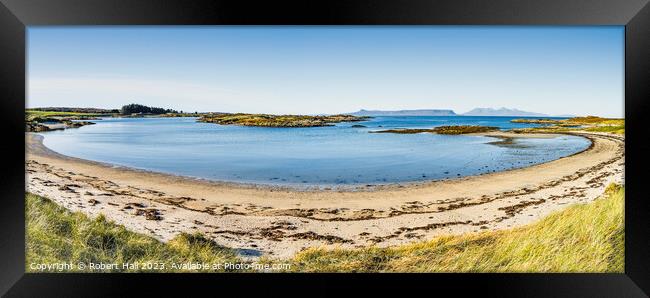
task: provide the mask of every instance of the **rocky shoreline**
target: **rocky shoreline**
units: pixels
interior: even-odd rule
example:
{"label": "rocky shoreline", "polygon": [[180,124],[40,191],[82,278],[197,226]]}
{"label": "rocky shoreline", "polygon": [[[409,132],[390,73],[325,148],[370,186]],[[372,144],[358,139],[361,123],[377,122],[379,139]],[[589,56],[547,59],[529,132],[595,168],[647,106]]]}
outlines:
{"label": "rocky shoreline", "polygon": [[42,132],[56,130],[62,130],[72,128],[77,128],[82,127],[88,125],[93,125],[97,123],[84,120],[93,120],[98,118],[88,117],[50,117],[48,118],[39,118],[33,119],[26,121],[26,132]]}
{"label": "rocky shoreline", "polygon": [[335,123],[346,122],[354,122],[365,121],[372,117],[364,116],[340,115],[317,116],[297,115],[281,115],[259,114],[247,114],[243,113],[231,114],[223,114],[211,114],[203,115],[197,120],[198,122],[213,123],[223,125],[236,125],[247,126],[270,127],[315,127],[330,126]]}
{"label": "rocky shoreline", "polygon": [[500,129],[497,127],[489,126],[467,125],[455,125],[451,126],[440,126],[428,129],[393,129],[374,131],[370,131],[370,133],[384,133],[407,134],[428,133],[441,134],[452,135],[469,134],[484,133],[496,131]]}

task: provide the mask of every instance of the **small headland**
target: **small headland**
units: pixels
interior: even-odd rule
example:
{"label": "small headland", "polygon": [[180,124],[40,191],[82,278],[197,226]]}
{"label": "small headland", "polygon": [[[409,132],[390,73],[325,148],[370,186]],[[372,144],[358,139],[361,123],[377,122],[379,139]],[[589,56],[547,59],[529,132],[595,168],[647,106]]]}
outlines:
{"label": "small headland", "polygon": [[563,120],[539,118],[541,119],[514,119],[510,122],[517,123],[522,123],[543,124],[539,127],[519,129],[514,129],[511,131],[517,133],[554,132],[582,131],[595,132],[604,132],[616,134],[624,134],[625,128],[624,119],[609,118],[605,118],[594,116],[588,116],[584,117],[575,117]]}
{"label": "small headland", "polygon": [[39,132],[55,130],[61,130],[69,128],[78,128],[83,126],[95,124],[96,123],[87,120],[93,120],[112,115],[112,110],[73,108],[45,108],[41,109],[26,109],[25,114],[26,132]]}
{"label": "small headland", "polygon": [[487,126],[461,125],[456,125],[454,126],[442,126],[426,129],[392,129],[376,131],[371,131],[371,133],[387,133],[406,134],[429,133],[452,135],[479,133],[491,132],[499,130],[499,127]]}

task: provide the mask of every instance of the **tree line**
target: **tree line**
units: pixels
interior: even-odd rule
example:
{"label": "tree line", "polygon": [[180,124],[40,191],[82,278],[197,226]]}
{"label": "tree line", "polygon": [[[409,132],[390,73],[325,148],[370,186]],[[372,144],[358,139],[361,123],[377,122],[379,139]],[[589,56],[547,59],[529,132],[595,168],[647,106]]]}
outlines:
{"label": "tree line", "polygon": [[179,113],[175,110],[171,109],[167,109],[155,107],[151,107],[143,105],[137,104],[129,104],[121,107],[120,112],[122,115],[139,114],[137,113],[148,114],[156,114],[175,113]]}

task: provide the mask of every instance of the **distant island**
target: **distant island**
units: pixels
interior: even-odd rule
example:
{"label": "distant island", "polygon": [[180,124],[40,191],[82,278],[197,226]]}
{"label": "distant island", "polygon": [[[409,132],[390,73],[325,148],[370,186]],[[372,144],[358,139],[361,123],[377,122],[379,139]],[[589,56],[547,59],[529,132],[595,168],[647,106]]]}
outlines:
{"label": "distant island", "polygon": [[489,108],[476,108],[462,114],[464,116],[503,116],[532,117],[549,117],[549,115],[540,113],[530,112],[520,110],[516,109],[509,109],[504,107],[499,109]]}
{"label": "distant island", "polygon": [[458,116],[453,110],[445,109],[427,109],[405,110],[386,111],[378,110],[368,110],[362,109],[356,112],[350,113],[350,115],[359,116]]}

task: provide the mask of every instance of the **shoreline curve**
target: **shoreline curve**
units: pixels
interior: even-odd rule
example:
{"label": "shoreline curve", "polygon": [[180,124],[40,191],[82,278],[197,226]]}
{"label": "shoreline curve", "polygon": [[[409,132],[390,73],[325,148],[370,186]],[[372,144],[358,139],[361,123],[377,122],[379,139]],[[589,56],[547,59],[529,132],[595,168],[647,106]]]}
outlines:
{"label": "shoreline curve", "polygon": [[[102,214],[132,230],[148,234],[164,241],[169,240],[178,233],[199,231],[225,246],[275,257],[287,257],[306,247],[317,245],[356,247],[372,245],[387,246],[419,241],[440,235],[503,229],[524,225],[571,204],[591,201],[600,195],[609,182],[623,182],[624,137],[602,134],[573,132],[591,140],[592,146],[578,153],[533,166],[447,180],[420,182],[415,185],[389,185],[361,191],[321,190],[297,191],[280,187],[243,186],[112,166],[62,155],[47,148],[41,142],[42,136],[26,134],[26,158],[27,191],[44,196],[71,210],[93,215]],[[161,219],[149,220],[137,210],[155,210]]]}
{"label": "shoreline curve", "polygon": [[551,162],[576,155],[592,149],[594,145],[593,138],[582,134],[568,133],[533,133],[519,134],[503,131],[494,131],[496,132],[476,133],[466,135],[491,137],[496,139],[507,138],[552,138],[563,134],[582,137],[590,142],[586,148],[565,156],[559,158],[528,166],[512,168],[503,170],[449,178],[406,181],[371,184],[362,183],[358,184],[349,184],[338,187],[334,187],[327,185],[322,187],[310,185],[306,186],[298,186],[279,184],[271,184],[248,182],[237,182],[203,178],[144,169],[75,157],[62,154],[51,149],[44,145],[43,140],[46,137],[37,133],[26,133],[26,151],[32,154],[42,156],[56,158],[73,162],[78,162],[85,163],[107,168],[118,169],[135,173],[154,176],[158,175],[163,176],[168,176],[180,180],[211,184],[234,188],[283,191],[296,192],[354,192],[373,191],[391,189],[397,189],[423,186],[432,183],[447,181],[453,181],[461,179],[494,174],[527,168]]}

